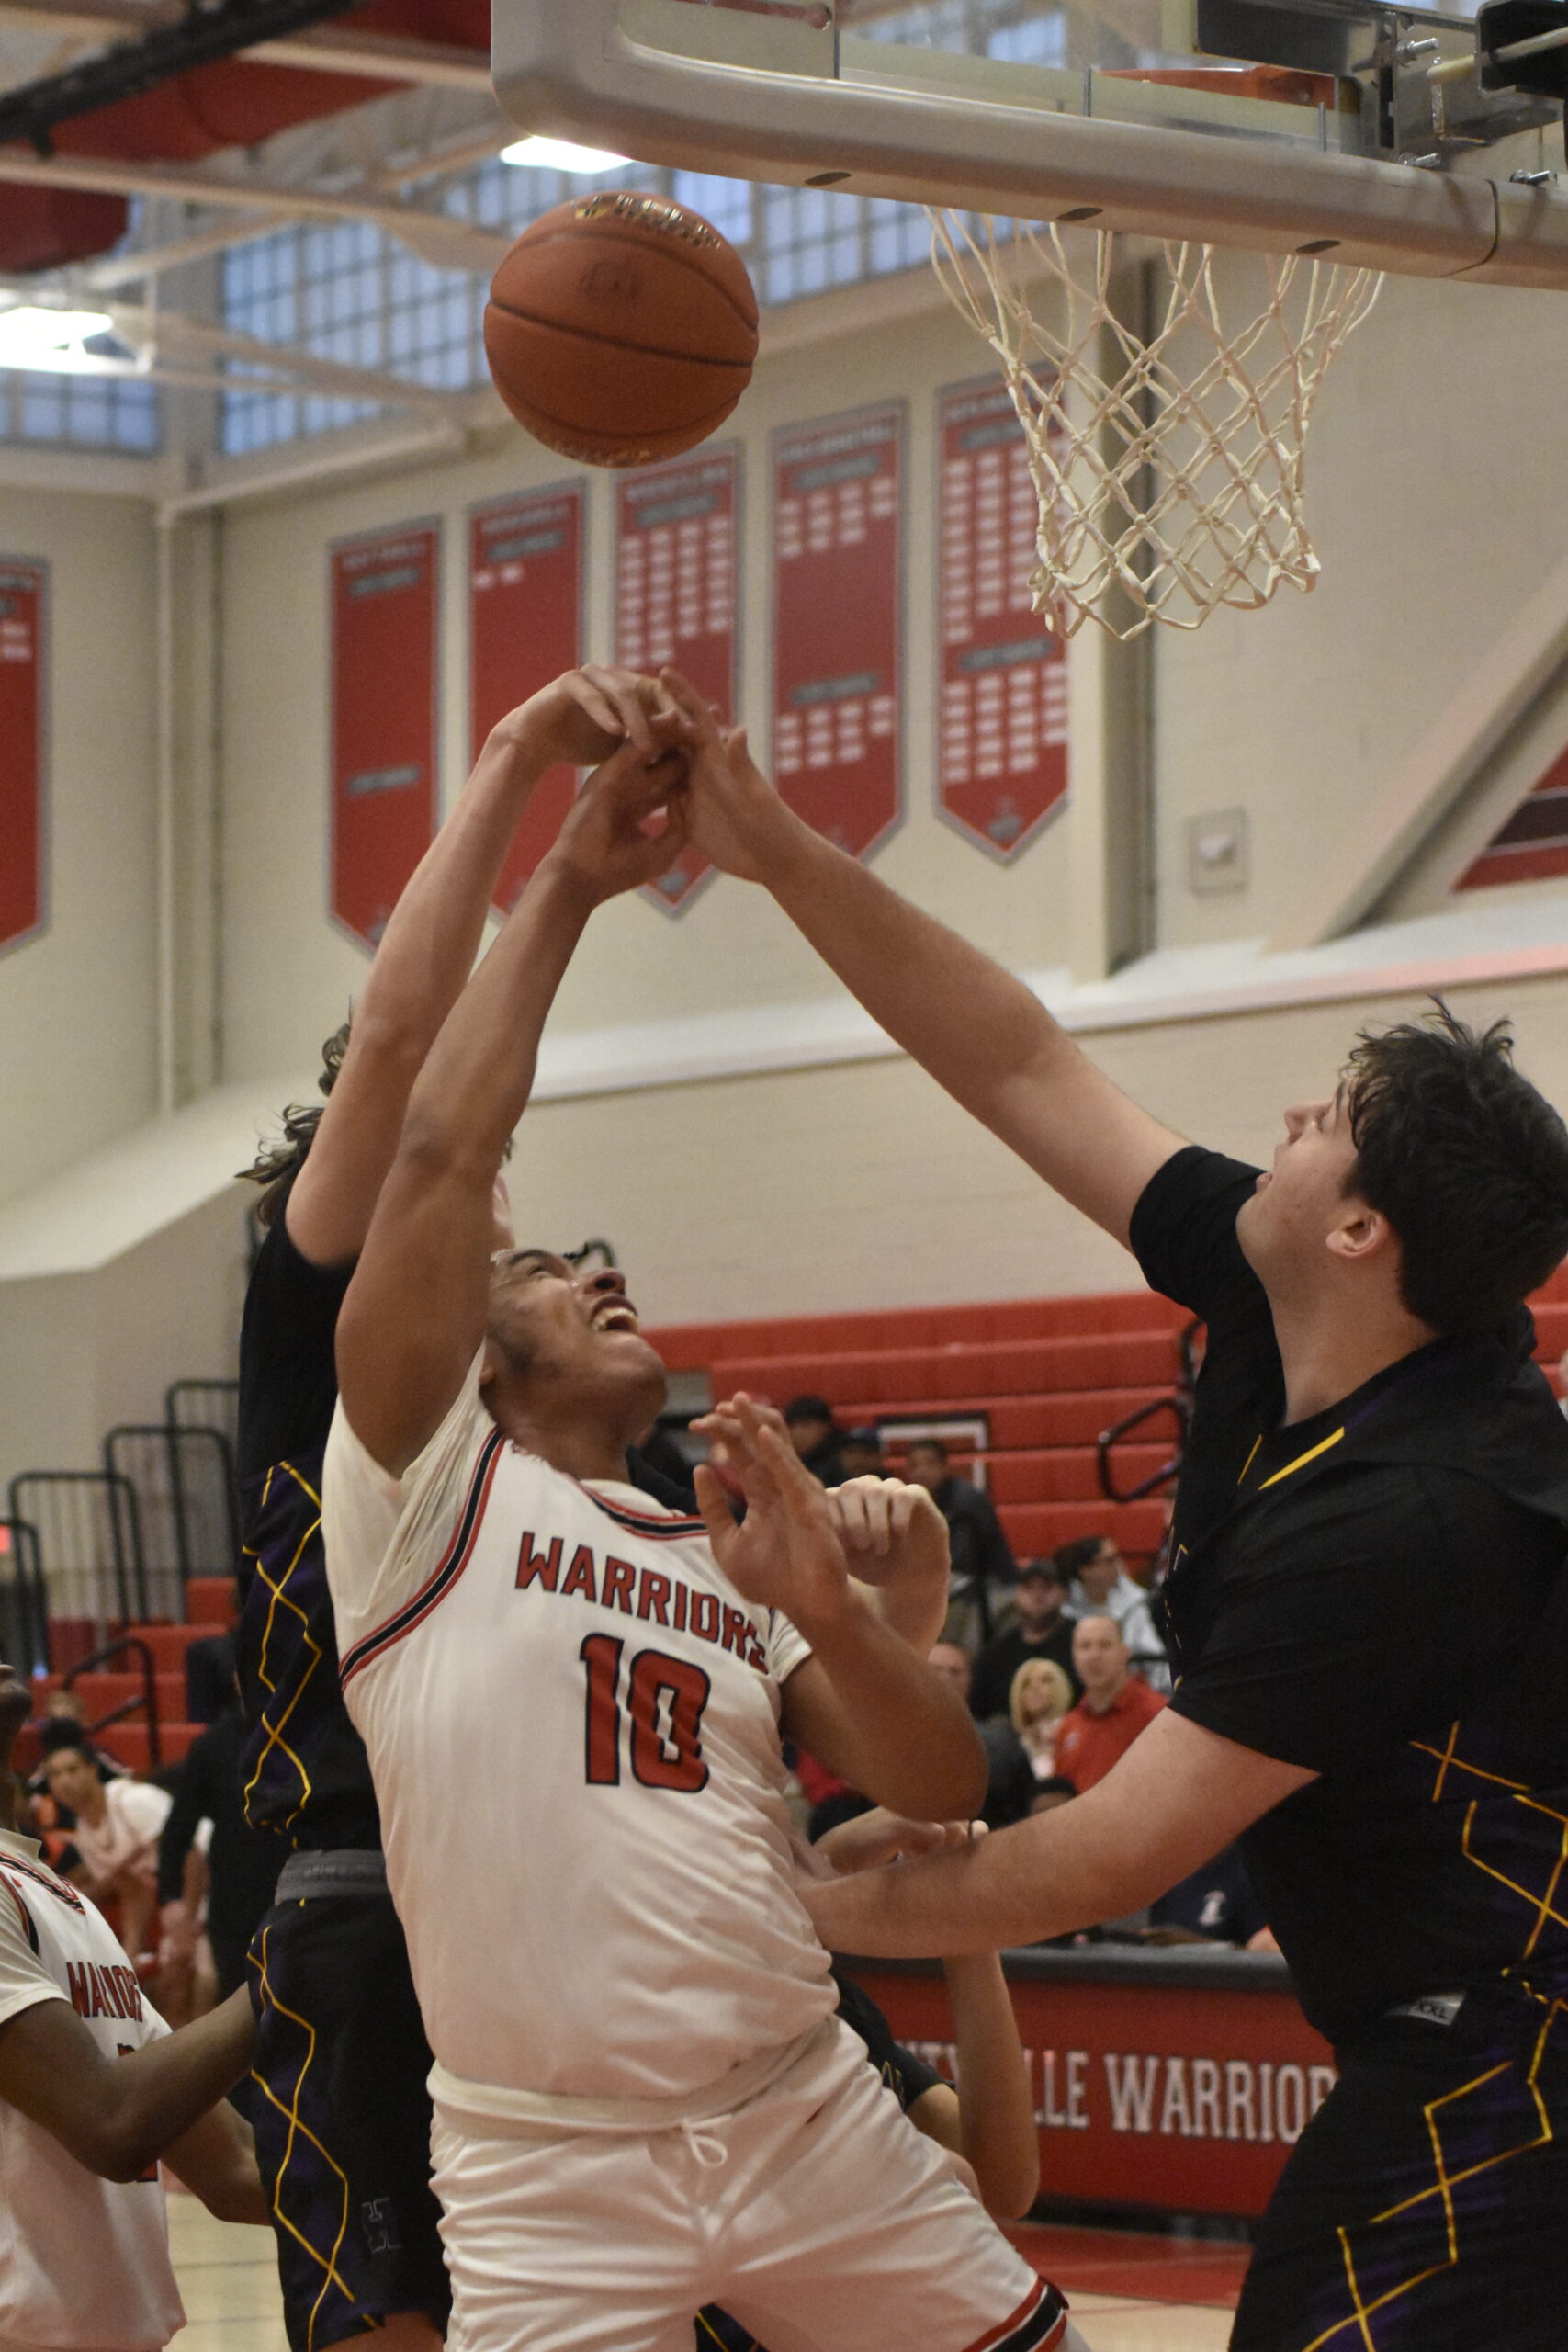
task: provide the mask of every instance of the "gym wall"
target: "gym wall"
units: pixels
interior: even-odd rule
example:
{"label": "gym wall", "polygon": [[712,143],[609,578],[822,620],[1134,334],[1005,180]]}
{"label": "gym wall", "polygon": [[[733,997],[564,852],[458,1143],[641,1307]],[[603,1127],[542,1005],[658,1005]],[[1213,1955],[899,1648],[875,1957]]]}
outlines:
{"label": "gym wall", "polygon": [[0,1102],[5,1107],[4,1144],[0,1146],[0,1204],[28,1193],[151,1114],[154,1107],[154,628],[152,509],[139,500],[7,489],[0,502],[0,555],[41,561],[49,567],[45,628],[44,816],[45,916],[41,929],[0,954]]}

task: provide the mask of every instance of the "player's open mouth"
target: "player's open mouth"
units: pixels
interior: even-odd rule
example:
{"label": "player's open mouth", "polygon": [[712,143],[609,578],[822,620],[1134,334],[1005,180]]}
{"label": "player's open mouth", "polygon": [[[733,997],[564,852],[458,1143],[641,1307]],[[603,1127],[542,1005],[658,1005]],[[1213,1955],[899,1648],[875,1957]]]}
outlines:
{"label": "player's open mouth", "polygon": [[617,1329],[637,1332],[641,1329],[637,1312],[627,1300],[615,1299],[595,1309],[592,1318],[592,1328],[597,1330]]}

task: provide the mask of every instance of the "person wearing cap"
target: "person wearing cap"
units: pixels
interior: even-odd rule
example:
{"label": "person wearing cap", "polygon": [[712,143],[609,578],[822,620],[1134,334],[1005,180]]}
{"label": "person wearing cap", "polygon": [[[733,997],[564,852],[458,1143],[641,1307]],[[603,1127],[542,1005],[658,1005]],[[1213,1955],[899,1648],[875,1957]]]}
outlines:
{"label": "person wearing cap", "polygon": [[840,1452],[841,1435],[828,1400],[813,1393],[796,1396],[784,1408],[784,1419],[790,1441],[798,1458],[826,1488],[840,1485],[847,1475]]}
{"label": "person wearing cap", "polygon": [[1018,1573],[1016,1623],[984,1645],[976,1657],[971,1688],[971,1710],[978,1720],[1007,1713],[1014,1678],[1021,1665],[1041,1657],[1055,1663],[1068,1676],[1075,1702],[1084,1688],[1074,1668],[1072,1654],[1073,1626],[1066,1615],[1066,1587],[1061,1571],[1051,1555],[1028,1560]]}
{"label": "person wearing cap", "polygon": [[872,1423],[850,1429],[841,1438],[840,1452],[845,1479],[864,1476],[884,1476],[887,1475],[886,1460],[878,1430]]}

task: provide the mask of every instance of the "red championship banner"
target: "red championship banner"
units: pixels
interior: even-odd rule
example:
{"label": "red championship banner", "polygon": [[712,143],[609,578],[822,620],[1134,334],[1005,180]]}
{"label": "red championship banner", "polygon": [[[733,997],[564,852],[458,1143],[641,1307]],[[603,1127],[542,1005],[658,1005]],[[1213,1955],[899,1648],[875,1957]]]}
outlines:
{"label": "red championship banner", "polygon": [[44,919],[44,784],[46,566],[0,558],[0,948],[16,944],[39,928]]}
{"label": "red championship banner", "polygon": [[939,396],[940,728],[938,770],[939,808],[951,823],[1000,859],[1010,860],[1032,840],[1066,798],[1068,777],[1066,639],[1049,633],[1031,607],[1030,576],[1035,560],[1040,503],[1029,469],[1027,442],[1006,386],[992,379],[947,390]]}
{"label": "red championship banner", "polygon": [[1568,876],[1568,748],[1564,749],[1453,887],[1463,889]]}
{"label": "red championship banner", "polygon": [[353,934],[374,948],[406,883],[433,837],[436,820],[439,527],[423,524],[334,546],[332,551],[332,913]]}
{"label": "red championship banner", "polygon": [[[584,489],[577,481],[470,510],[468,545],[471,756],[476,759],[491,727],[526,697],[581,662]],[[544,773],[532,797],[497,887],[497,905],[507,912],[556,835],[577,788],[577,770],[559,763]]]}
{"label": "red championship banner", "polygon": [[[740,459],[738,448],[724,447],[617,480],[615,657],[621,664],[647,673],[671,662],[733,721],[737,707]],[[673,912],[682,909],[711,868],[695,852],[690,852],[645,895]]]}
{"label": "red championship banner", "polygon": [[901,616],[901,486],[904,409],[897,403],[776,434],[773,445],[773,754],[775,781],[784,798],[815,829],[858,857],[867,855],[895,825],[900,813],[899,722]]}
{"label": "red championship banner", "polygon": [[[1072,1976],[1073,1953],[1041,1955],[1062,1968],[1047,1976],[1027,1975],[1033,1955],[1006,1958],[1009,1988],[1034,2090],[1043,2196],[1239,2216],[1260,2214],[1291,2149],[1337,2080],[1329,2047],[1306,2023],[1277,1962],[1257,1989],[1192,1981],[1209,1973],[1224,1977],[1235,1956],[1204,1953],[1218,1968],[1184,1966],[1178,1953],[1134,1952],[1131,1961],[1152,1962],[1146,1982],[1118,1982],[1099,1973]],[[953,2024],[944,1983],[933,1973],[895,1973],[892,1964],[856,1961],[852,1972],[886,2013],[895,2036],[952,2077]]]}

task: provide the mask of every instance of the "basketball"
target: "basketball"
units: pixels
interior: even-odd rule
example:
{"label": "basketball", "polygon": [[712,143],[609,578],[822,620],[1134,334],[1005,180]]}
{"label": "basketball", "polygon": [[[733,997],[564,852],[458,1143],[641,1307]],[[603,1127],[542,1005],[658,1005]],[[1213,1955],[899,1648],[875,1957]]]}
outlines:
{"label": "basketball", "polygon": [[568,202],[536,220],[513,246],[494,274],[484,318],[484,346],[495,387],[513,417],[544,446],[579,462],[615,467],[642,466],[686,451],[710,435],[732,412],[750,381],[758,345],[758,305],[745,266],[723,235],[701,216],[669,199],[615,190]]}

